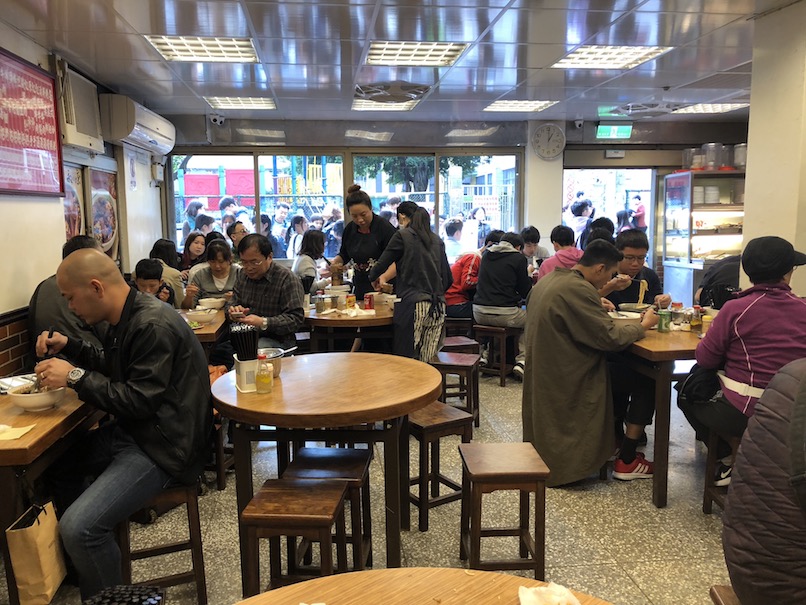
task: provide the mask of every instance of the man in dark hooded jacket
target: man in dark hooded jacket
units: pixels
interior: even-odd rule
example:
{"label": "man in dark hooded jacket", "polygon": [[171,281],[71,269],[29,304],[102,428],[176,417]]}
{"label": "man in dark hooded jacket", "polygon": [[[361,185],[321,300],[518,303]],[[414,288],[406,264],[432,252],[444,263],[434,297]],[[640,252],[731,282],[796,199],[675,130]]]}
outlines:
{"label": "man in dark hooded jacket", "polygon": [[[524,244],[520,235],[513,233],[506,233],[498,244],[489,247],[483,256],[480,265],[477,289],[473,302],[473,315],[475,322],[482,325],[525,328],[526,312],[521,305],[532,287],[532,282],[527,270],[528,260],[521,252]],[[517,378],[523,380],[525,354],[524,349],[523,334],[519,339],[515,366],[513,372]]]}

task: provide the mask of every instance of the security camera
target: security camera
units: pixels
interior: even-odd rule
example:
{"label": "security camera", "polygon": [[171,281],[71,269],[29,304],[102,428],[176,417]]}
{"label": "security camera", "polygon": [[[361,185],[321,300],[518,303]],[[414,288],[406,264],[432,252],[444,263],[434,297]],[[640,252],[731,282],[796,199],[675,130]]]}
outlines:
{"label": "security camera", "polygon": [[225,118],[222,116],[214,114],[210,116],[210,120],[212,124],[217,126],[221,126],[225,123]]}
{"label": "security camera", "polygon": [[575,128],[578,129],[582,129],[584,124],[584,120],[580,119],[578,119],[574,121]]}

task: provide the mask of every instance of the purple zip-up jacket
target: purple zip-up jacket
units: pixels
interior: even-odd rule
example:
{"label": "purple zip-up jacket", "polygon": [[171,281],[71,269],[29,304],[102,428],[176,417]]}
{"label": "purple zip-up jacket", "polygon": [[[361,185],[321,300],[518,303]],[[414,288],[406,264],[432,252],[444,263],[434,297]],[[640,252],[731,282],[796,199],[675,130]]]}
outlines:
{"label": "purple zip-up jacket", "polygon": [[[714,369],[723,369],[728,378],[756,387],[764,389],[775,374],[785,365],[797,359],[806,357],[806,301],[792,294],[790,287],[783,283],[757,285],[742,291],[736,300],[727,301],[714,320],[710,328],[698,346],[695,353],[697,363],[702,367]],[[723,387],[723,393],[729,402],[749,417],[753,415],[758,398],[741,395]]]}

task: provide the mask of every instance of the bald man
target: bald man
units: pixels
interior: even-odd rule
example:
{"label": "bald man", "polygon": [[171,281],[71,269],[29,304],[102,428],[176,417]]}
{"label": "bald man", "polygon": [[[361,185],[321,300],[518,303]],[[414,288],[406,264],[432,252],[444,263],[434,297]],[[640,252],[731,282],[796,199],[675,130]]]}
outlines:
{"label": "bald man", "polygon": [[95,250],[83,249],[70,254],[61,264],[56,275],[57,286],[73,312],[90,325],[108,321],[109,326],[102,349],[56,332],[51,337],[44,331],[36,341],[37,356],[63,354],[77,365],[56,357],[39,362],[35,369],[43,384],[50,387],[70,386],[82,400],[113,415],[115,419],[92,432],[51,467],[48,476],[61,519],[60,528],[64,545],[78,573],[83,601],[106,587],[122,583],[120,553],[113,531],[116,526],[170,484],[194,484],[202,471],[210,437],[212,412],[208,370],[204,353],[193,332],[176,311],[154,297],[129,288],[112,259]]}

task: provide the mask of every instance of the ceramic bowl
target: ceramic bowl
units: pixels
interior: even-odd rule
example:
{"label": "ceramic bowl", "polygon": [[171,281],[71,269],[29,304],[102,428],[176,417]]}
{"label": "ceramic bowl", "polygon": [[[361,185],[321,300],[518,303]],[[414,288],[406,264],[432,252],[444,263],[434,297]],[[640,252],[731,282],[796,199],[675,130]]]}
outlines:
{"label": "ceramic bowl", "polygon": [[222,309],[226,302],[226,299],[222,298],[203,298],[198,301],[198,306],[207,309]]}
{"label": "ceramic bowl", "polygon": [[190,310],[186,312],[186,318],[190,321],[194,321],[200,323],[208,323],[213,321],[217,315],[217,311],[214,309],[203,309],[199,310]]}
{"label": "ceramic bowl", "polygon": [[33,385],[25,385],[9,390],[7,394],[11,403],[27,411],[35,412],[47,410],[52,408],[63,400],[65,392],[65,387],[33,393],[28,392],[32,389]]}
{"label": "ceramic bowl", "polygon": [[641,316],[639,313],[627,312],[620,311],[618,312],[612,311],[608,313],[613,320],[619,325],[640,324],[641,320]]}

